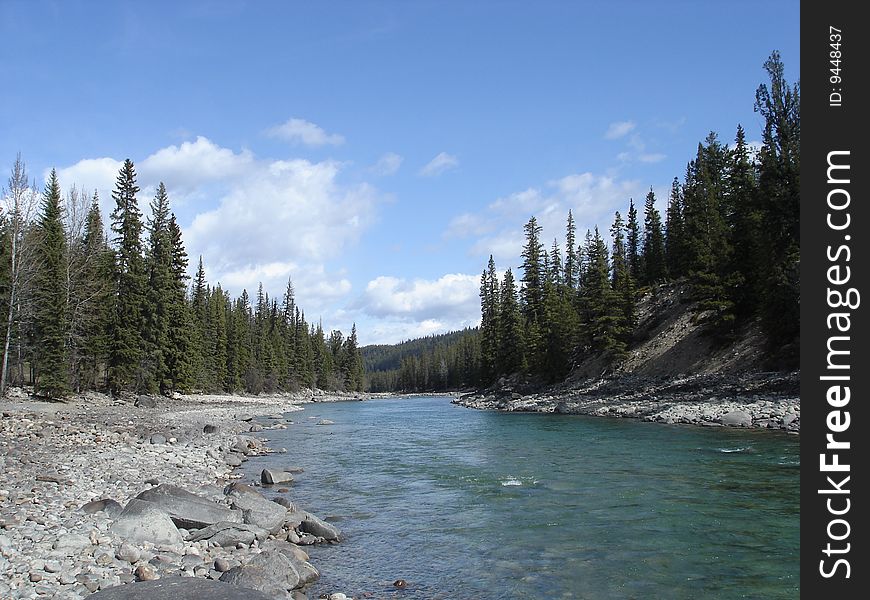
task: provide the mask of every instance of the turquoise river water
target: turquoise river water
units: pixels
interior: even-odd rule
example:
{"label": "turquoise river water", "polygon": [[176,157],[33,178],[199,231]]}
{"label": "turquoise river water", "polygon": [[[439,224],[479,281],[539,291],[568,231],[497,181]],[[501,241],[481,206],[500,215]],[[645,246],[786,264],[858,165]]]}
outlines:
{"label": "turquoise river water", "polygon": [[[347,539],[342,544],[311,547],[312,561],[323,573],[309,597],[336,591],[374,598],[431,599],[573,598],[582,599],[786,599],[799,598],[799,437],[770,432],[673,426],[621,419],[475,411],[450,404],[449,399],[427,397],[306,405],[305,410],[287,415],[295,422],[285,430],[267,431],[272,448],[287,447],[288,453],[255,458],[242,467],[247,477],[256,477],[262,467],[303,466],[287,496],[341,528]],[[408,581],[404,590],[391,586],[397,578]],[[333,420],[333,425],[315,425],[321,419]]]}

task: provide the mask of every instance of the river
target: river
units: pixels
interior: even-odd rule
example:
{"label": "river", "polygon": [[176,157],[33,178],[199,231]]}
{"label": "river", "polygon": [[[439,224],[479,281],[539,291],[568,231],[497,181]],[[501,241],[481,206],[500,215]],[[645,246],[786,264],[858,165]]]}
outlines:
{"label": "river", "polygon": [[[799,437],[773,432],[663,425],[626,419],[475,411],[450,404],[448,398],[424,397],[306,405],[303,412],[289,413],[289,429],[266,432],[273,448],[285,447],[289,452],[254,458],[242,467],[246,475],[255,478],[263,467],[303,466],[288,497],[340,527],[347,538],[342,544],[311,547],[312,560],[323,573],[309,597],[338,590],[357,597],[419,599],[512,599],[517,598],[638,599],[795,598],[799,596]],[[401,591],[391,585],[397,578],[408,581]],[[335,424],[316,425],[323,418]]]}

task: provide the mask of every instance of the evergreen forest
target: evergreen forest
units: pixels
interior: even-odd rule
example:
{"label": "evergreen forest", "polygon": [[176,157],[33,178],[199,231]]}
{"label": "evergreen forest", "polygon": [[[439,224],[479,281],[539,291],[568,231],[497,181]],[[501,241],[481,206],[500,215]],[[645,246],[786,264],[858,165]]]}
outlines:
{"label": "evergreen forest", "polygon": [[355,325],[347,337],[339,331],[325,332],[320,324],[309,323],[296,301],[291,280],[281,298],[271,298],[261,285],[252,299],[246,290],[234,299],[219,283],[209,284],[201,256],[192,282],[188,274],[189,261],[165,185],[159,184],[146,217],[140,208],[134,163],[127,159],[120,170],[112,196],[114,204],[107,235],[97,196],[74,189],[63,195],[53,170],[41,192],[29,180],[20,155],[13,165],[0,214],[0,302],[3,330],[2,376],[0,395],[11,385],[32,384],[37,396],[53,399],[88,390],[106,390],[114,394],[129,393],[218,392],[260,394],[318,387],[330,391],[361,391],[365,381]]}

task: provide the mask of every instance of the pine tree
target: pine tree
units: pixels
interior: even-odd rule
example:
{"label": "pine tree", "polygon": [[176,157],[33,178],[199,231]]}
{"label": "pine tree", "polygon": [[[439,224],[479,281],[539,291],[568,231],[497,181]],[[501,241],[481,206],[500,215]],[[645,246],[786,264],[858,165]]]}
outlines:
{"label": "pine tree", "polygon": [[526,367],[523,352],[523,326],[514,277],[509,268],[504,276],[499,296],[500,303],[498,327],[498,372],[508,375],[524,370]]}
{"label": "pine tree", "polygon": [[136,184],[136,173],[132,162],[128,158],[120,170],[113,195],[116,205],[112,215],[112,230],[115,234],[114,242],[117,248],[115,270],[116,291],[114,315],[108,365],[108,378],[111,391],[117,393],[125,389],[143,390],[146,382],[143,371],[143,332],[145,325],[143,311],[145,300],[147,280],[142,253],[142,220],[136,196],[140,189]]}
{"label": "pine tree", "polygon": [[674,278],[683,277],[686,273],[686,257],[687,251],[686,247],[683,217],[683,199],[681,187],[678,178],[673,179],[666,216],[665,236],[666,236],[665,246],[666,264],[670,275]]}
{"label": "pine tree", "polygon": [[77,378],[85,388],[97,388],[101,371],[107,360],[110,344],[110,336],[114,298],[113,294],[114,256],[108,246],[99,205],[99,197],[95,191],[87,218],[84,235],[80,244],[79,252],[85,258],[81,285],[78,291],[83,317],[81,321],[81,359]]}
{"label": "pine tree", "polygon": [[358,344],[356,327],[355,322],[352,327],[351,333],[346,339],[344,343],[343,354],[343,363],[341,367],[342,372],[345,378],[347,390],[359,392],[363,390],[364,376],[364,370],[362,358]]}
{"label": "pine tree", "polygon": [[44,191],[41,214],[37,225],[39,238],[37,280],[35,300],[35,328],[36,370],[35,391],[38,395],[50,398],[61,398],[69,392],[69,374],[66,360],[67,318],[66,261],[66,242],[62,218],[61,195],[56,172],[53,168]]}
{"label": "pine tree", "polygon": [[493,258],[491,254],[490,256],[487,269],[482,273],[481,279],[480,292],[482,314],[481,323],[481,346],[482,376],[486,382],[493,382],[498,374],[499,319],[498,279]]}
{"label": "pine tree", "polygon": [[566,241],[566,253],[564,271],[564,284],[572,290],[578,288],[578,277],[579,265],[576,250],[576,228],[572,212],[573,211],[569,210],[567,221],[565,243]]}
{"label": "pine tree", "polygon": [[625,227],[626,233],[626,255],[630,275],[633,281],[637,281],[641,278],[642,271],[640,246],[641,238],[638,220],[638,214],[632,199],[630,199],[629,209],[627,215],[627,222]]}
{"label": "pine tree", "polygon": [[755,109],[765,120],[759,162],[759,197],[765,199],[761,209],[765,263],[761,312],[763,325],[772,349],[787,346],[784,357],[796,362],[800,325],[799,296],[800,226],[800,96],[799,83],[790,87],[784,78],[784,66],[778,52],[773,52],[764,65],[770,80],[770,85],[761,84],[756,93]]}
{"label": "pine tree", "polygon": [[620,214],[617,210],[611,230],[613,244],[611,256],[612,260],[612,287],[618,307],[618,319],[616,323],[615,333],[626,345],[631,337],[636,321],[635,311],[636,297],[634,278],[632,277],[624,234],[625,227]]}
{"label": "pine tree", "polygon": [[158,185],[155,197],[150,206],[152,213],[147,226],[149,233],[148,249],[145,262],[148,275],[148,283],[144,313],[145,323],[144,335],[145,347],[145,387],[150,391],[167,392],[172,386],[168,363],[169,356],[171,352],[170,323],[175,285],[172,260],[173,242],[169,227],[170,210],[168,196],[163,182]]}
{"label": "pine tree", "polygon": [[645,217],[644,228],[643,261],[644,274],[643,281],[647,284],[654,284],[664,280],[666,273],[664,247],[664,238],[660,213],[655,206],[655,194],[651,187],[645,199],[644,213]]}
{"label": "pine tree", "polygon": [[168,337],[169,341],[166,357],[166,364],[171,390],[189,391],[194,383],[194,371],[195,363],[193,359],[194,350],[193,323],[190,307],[186,298],[188,257],[183,244],[181,230],[177,223],[175,215],[171,213],[168,228],[171,246],[171,255],[170,259],[171,285],[168,308]]}

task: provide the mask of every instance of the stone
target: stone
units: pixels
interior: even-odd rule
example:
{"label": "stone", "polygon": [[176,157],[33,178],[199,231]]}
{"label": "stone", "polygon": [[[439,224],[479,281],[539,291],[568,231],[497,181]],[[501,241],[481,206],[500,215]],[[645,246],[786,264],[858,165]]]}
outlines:
{"label": "stone", "polygon": [[203,578],[171,576],[158,580],[152,580],[116,587],[101,591],[88,597],[89,600],[245,600],[273,600],[273,598],[253,589],[218,582]]}
{"label": "stone", "polygon": [[98,512],[104,512],[111,517],[115,517],[123,511],[123,506],[118,502],[110,498],[106,498],[107,499],[94,500],[87,503],[81,507],[81,511],[86,514],[94,514]]}
{"label": "stone", "polygon": [[71,556],[80,554],[83,551],[91,548],[92,544],[90,539],[84,535],[76,534],[66,534],[57,539],[51,547],[60,554]]}
{"label": "stone", "polygon": [[300,586],[300,578],[291,560],[280,552],[272,551],[266,551],[256,555],[247,563],[229,570],[219,577],[221,582],[248,587],[277,596],[286,595],[287,591]]}
{"label": "stone", "polygon": [[728,426],[749,427],[752,425],[752,416],[747,412],[739,410],[735,410],[727,413],[721,417],[720,422],[724,425]]}
{"label": "stone", "polygon": [[211,424],[206,424],[203,428],[203,433],[206,434],[212,434],[217,432],[219,428],[215,425]]}
{"label": "stone", "polygon": [[118,549],[115,556],[120,560],[133,564],[137,562],[140,558],[140,550],[135,546],[128,543],[123,543]]}
{"label": "stone", "polygon": [[327,419],[322,419],[316,423],[318,424],[316,425],[322,425],[320,426],[327,425],[331,425],[335,424],[335,422],[331,420]]}
{"label": "stone", "polygon": [[221,573],[228,571],[232,568],[230,561],[228,559],[221,557],[217,557],[214,562],[214,569]]}
{"label": "stone", "polygon": [[316,568],[308,562],[309,557],[307,553],[296,545],[280,540],[268,540],[260,546],[267,551],[275,551],[279,552],[289,559],[299,575],[300,582],[299,587],[305,586],[317,580],[321,576]]}
{"label": "stone", "polygon": [[198,529],[220,522],[243,522],[241,511],[234,511],[216,503],[176,486],[169,484],[162,484],[142,492],[135,499],[151,503],[169,515],[176,526],[188,529]]}
{"label": "stone", "polygon": [[268,500],[250,486],[235,481],[227,486],[224,492],[234,508],[242,511],[244,523],[254,525],[275,534],[279,532],[284,524],[286,509],[275,503]]}
{"label": "stone", "polygon": [[43,569],[48,573],[57,573],[62,570],[62,566],[59,562],[49,561],[44,564]]}
{"label": "stone", "polygon": [[333,593],[328,596],[328,600],[348,600],[347,596],[343,593],[339,592],[335,593]]}
{"label": "stone", "polygon": [[239,543],[249,545],[255,540],[264,540],[269,535],[268,531],[249,524],[224,522],[214,524],[199,530],[193,533],[188,537],[187,541],[195,542],[202,541],[208,541],[213,544],[223,547],[234,547]]}
{"label": "stone", "polygon": [[176,544],[182,541],[181,535],[169,515],[154,503],[133,498],[127,505],[110,529],[113,534],[129,542],[149,542],[155,544]]}
{"label": "stone", "polygon": [[162,445],[167,443],[167,439],[164,435],[157,433],[150,435],[150,443],[154,445]]}
{"label": "stone", "polygon": [[157,400],[155,397],[147,395],[140,395],[135,402],[134,406],[138,408],[157,408]]}
{"label": "stone", "polygon": [[137,567],[134,572],[135,577],[140,581],[154,581],[159,579],[159,575],[154,567],[149,564],[144,564]]}
{"label": "stone", "polygon": [[235,453],[230,453],[224,458],[224,462],[231,467],[239,467],[242,463],[242,459]]}
{"label": "stone", "polygon": [[292,475],[284,471],[280,471],[267,469],[263,469],[261,473],[261,482],[268,485],[288,483],[292,483],[294,480]]}
{"label": "stone", "polygon": [[322,538],[327,541],[340,541],[340,530],[332,525],[324,521],[315,515],[306,511],[304,514],[304,518],[299,527],[304,532]]}

